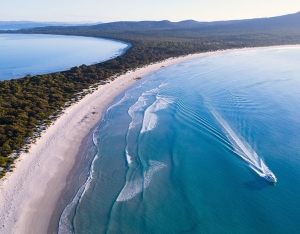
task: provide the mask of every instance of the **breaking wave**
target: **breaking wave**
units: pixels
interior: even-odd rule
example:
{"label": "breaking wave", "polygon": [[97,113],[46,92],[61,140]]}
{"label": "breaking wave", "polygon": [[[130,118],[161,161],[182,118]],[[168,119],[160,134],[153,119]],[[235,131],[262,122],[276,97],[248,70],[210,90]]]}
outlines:
{"label": "breaking wave", "polygon": [[156,126],[158,121],[158,117],[156,113],[157,112],[161,110],[166,109],[168,106],[174,102],[174,98],[157,95],[156,100],[153,104],[146,109],[144,116],[143,123],[142,127],[141,132],[142,133],[153,130]]}
{"label": "breaking wave", "polygon": [[[58,234],[73,234],[73,227],[71,222],[69,218],[69,215],[74,211],[84,195],[89,188],[90,186],[91,181],[93,180],[94,166],[95,161],[99,158],[98,154],[96,154],[90,166],[87,179],[86,181],[80,188],[77,192],[73,199],[64,209],[59,221],[58,232]],[[94,132],[93,137],[93,145],[96,146],[97,142],[97,140]]]}
{"label": "breaking wave", "polygon": [[166,167],[166,165],[160,162],[152,160],[150,160],[149,163],[149,169],[143,173],[143,176],[137,179],[130,181],[126,182],[126,183],[122,190],[117,198],[117,201],[120,202],[127,201],[131,199],[148,187],[154,174],[165,167]]}

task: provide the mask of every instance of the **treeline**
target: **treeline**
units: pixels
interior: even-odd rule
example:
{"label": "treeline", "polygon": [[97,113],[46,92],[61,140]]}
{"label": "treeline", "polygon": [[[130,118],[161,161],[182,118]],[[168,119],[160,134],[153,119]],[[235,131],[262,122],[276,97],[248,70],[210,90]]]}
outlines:
{"label": "treeline", "polygon": [[56,119],[62,112],[65,107],[77,101],[96,88],[98,84],[117,73],[124,71],[125,66],[119,66],[115,60],[111,60],[110,62],[99,65],[75,67],[68,71],[35,76],[32,77],[29,75],[23,78],[3,81],[0,82],[0,167],[7,167],[13,162],[13,158],[9,157],[13,152],[16,158],[21,150],[29,151],[28,145],[36,138],[39,137],[41,132],[50,125],[52,121]]}
{"label": "treeline", "polygon": [[73,35],[112,38],[132,43],[132,47],[123,55],[109,61],[89,66],[83,65],[66,71],[34,76],[27,76],[23,78],[4,81],[0,81],[0,167],[4,168],[2,177],[8,169],[16,156],[23,150],[28,150],[29,143],[39,136],[41,131],[51,124],[63,110],[67,106],[75,102],[90,91],[85,89],[96,88],[95,84],[100,84],[116,74],[120,74],[132,69],[173,57],[195,53],[236,48],[300,43],[300,30],[290,29],[263,31],[234,30],[230,32],[219,30],[210,30],[184,29],[152,31],[133,31],[129,32],[103,31],[88,27],[52,27],[27,30],[16,31],[13,33],[31,33],[54,34]]}

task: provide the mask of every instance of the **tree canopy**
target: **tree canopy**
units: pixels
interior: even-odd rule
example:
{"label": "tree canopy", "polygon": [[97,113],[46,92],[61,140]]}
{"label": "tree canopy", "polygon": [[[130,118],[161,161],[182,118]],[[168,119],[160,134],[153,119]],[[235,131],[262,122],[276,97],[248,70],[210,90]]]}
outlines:
{"label": "tree canopy", "polygon": [[300,28],[294,27],[271,27],[267,29],[259,27],[240,27],[236,27],[225,25],[195,28],[180,28],[160,30],[105,30],[94,27],[53,27],[14,31],[9,33],[29,33],[71,35],[110,38],[131,43],[132,47],[123,55],[108,61],[90,66],[82,65],[66,71],[34,76],[28,76],[18,79],[0,81],[0,166],[3,170],[2,176],[21,151],[28,151],[28,145],[59,115],[65,106],[69,105],[82,97],[82,91],[94,85],[105,81],[116,74],[120,74],[132,69],[173,57],[195,53],[237,48],[291,44],[300,44]]}

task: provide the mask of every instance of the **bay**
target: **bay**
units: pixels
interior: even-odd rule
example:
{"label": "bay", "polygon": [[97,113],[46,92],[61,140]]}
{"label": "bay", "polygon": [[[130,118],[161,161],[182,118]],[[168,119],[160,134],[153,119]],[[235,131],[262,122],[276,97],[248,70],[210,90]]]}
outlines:
{"label": "bay", "polygon": [[79,66],[83,64],[88,65],[105,61],[123,54],[131,45],[117,41],[97,38],[74,36],[33,34],[28,35],[20,34],[0,34],[0,80],[5,80],[24,77],[29,74],[34,75],[43,74],[61,71],[69,69],[75,66]]}
{"label": "bay", "polygon": [[[90,174],[87,181],[69,207],[63,214],[60,221],[59,233],[233,233],[297,233],[300,229],[299,218],[300,170],[300,68],[298,64],[300,57],[300,46],[291,46],[230,51],[207,55],[159,70],[143,78],[112,103],[108,108],[103,120],[94,134],[94,147],[97,153],[90,169]],[[275,184],[268,182],[265,177],[267,172],[272,172],[279,181]]]}

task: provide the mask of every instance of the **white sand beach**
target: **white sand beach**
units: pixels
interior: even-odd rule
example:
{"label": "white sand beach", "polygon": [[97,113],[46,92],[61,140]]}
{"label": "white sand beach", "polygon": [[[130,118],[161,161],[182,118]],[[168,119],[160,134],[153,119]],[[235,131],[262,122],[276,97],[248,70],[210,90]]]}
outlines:
{"label": "white sand beach", "polygon": [[99,121],[106,106],[118,95],[128,88],[138,80],[136,78],[145,76],[150,73],[163,67],[208,54],[195,54],[171,59],[129,72],[104,85],[100,85],[98,89],[67,109],[64,114],[55,121],[31,147],[30,152],[26,154],[22,154],[16,163],[16,167],[13,172],[8,173],[6,177],[0,181],[0,233],[11,234],[31,234],[36,233],[40,234],[47,233],[48,226],[56,205],[58,202],[62,191],[66,185],[68,174],[76,162],[75,159],[83,140]]}
{"label": "white sand beach", "polygon": [[[216,52],[201,53],[175,58],[171,58],[164,61],[131,71],[123,75],[104,85],[100,85],[97,90],[92,93],[87,95],[77,103],[67,108],[61,116],[43,133],[41,138],[31,145],[30,152],[22,154],[16,162],[16,167],[13,172],[9,172],[0,182],[0,234],[34,234],[32,233],[42,234],[47,232],[52,215],[60,199],[61,194],[67,183],[67,178],[71,170],[76,163],[76,158],[83,140],[100,121],[103,111],[113,100],[117,96],[134,84],[138,79],[164,67],[198,57],[227,51],[214,51]],[[279,48],[298,46],[300,45],[288,45],[284,46],[273,46],[268,48]],[[236,52],[244,50],[257,50],[258,48],[253,48],[235,49]]]}

